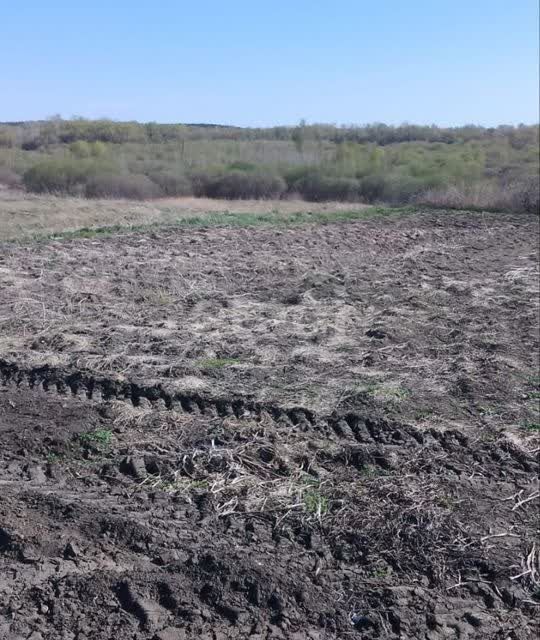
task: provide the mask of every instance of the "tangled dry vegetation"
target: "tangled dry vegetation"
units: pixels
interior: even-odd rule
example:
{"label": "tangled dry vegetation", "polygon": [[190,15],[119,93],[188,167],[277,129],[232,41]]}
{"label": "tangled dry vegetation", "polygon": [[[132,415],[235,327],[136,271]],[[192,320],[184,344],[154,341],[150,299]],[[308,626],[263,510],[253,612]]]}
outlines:
{"label": "tangled dry vegetation", "polygon": [[139,640],[216,639],[455,638],[534,639],[540,594],[539,545],[537,538],[539,422],[537,217],[496,214],[401,213],[344,223],[273,228],[157,228],[144,232],[2,245],[0,264],[0,485],[0,637],[86,640],[124,636]]}
{"label": "tangled dry vegetation", "polygon": [[[123,200],[104,200],[90,201],[80,198],[28,194],[12,189],[2,189],[0,184],[0,241],[33,240],[46,238],[52,236],[72,233],[81,235],[83,228],[90,237],[100,229],[113,229],[162,225],[194,221],[200,224],[210,221],[216,224],[216,216],[232,216],[240,222],[254,216],[274,215],[278,217],[311,212],[315,214],[334,213],[340,211],[350,211],[350,203],[327,202],[323,203],[309,203],[299,200],[259,200],[227,201],[216,199],[186,197],[162,198],[146,202]],[[355,203],[354,210],[362,210],[363,206]]]}

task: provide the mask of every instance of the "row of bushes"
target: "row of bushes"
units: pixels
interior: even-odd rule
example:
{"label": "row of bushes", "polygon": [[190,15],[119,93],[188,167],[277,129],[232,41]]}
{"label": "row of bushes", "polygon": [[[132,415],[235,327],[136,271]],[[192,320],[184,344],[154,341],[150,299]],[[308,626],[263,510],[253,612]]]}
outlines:
{"label": "row of bushes", "polygon": [[35,193],[51,193],[59,195],[69,195],[84,196],[90,198],[124,198],[142,200],[161,197],[164,193],[160,185],[146,175],[130,174],[122,174],[114,167],[104,167],[102,163],[98,163],[92,160],[81,160],[74,162],[63,160],[48,160],[36,164],[24,173],[22,180],[25,188],[29,191]]}
{"label": "row of bushes", "polygon": [[[123,198],[144,200],[166,196],[191,196],[227,199],[276,199],[294,195],[309,201],[382,202],[394,204],[421,203],[433,206],[460,208],[506,209],[524,211],[538,211],[539,191],[538,180],[532,179],[502,185],[494,181],[456,187],[444,176],[430,176],[418,177],[409,175],[377,173],[360,177],[339,175],[319,169],[301,167],[288,170],[282,175],[250,165],[237,163],[226,168],[186,173],[170,170],[154,171],[147,174],[122,173],[115,165],[93,158],[50,159],[38,163],[24,173],[21,181],[29,192],[77,195],[92,198]],[[16,187],[20,185],[21,178],[11,170],[0,168],[0,184]]]}
{"label": "row of bushes", "polygon": [[421,179],[408,176],[388,176],[376,174],[359,178],[327,174],[320,171],[297,169],[282,176],[274,172],[266,172],[246,167],[210,172],[178,173],[171,171],[153,171],[149,175],[135,174],[121,174],[113,167],[106,168],[92,160],[85,159],[80,161],[50,160],[38,163],[24,174],[23,179],[26,189],[31,192],[82,195],[87,197],[152,198],[163,196],[194,196],[225,199],[278,199],[287,194],[294,194],[309,201],[386,202],[398,203],[407,202],[422,192],[440,186],[440,181]]}
{"label": "row of bushes", "polygon": [[365,202],[370,203],[382,201],[395,204],[407,203],[414,199],[418,194],[441,184],[443,179],[428,177],[424,178],[395,174],[388,174],[378,173],[365,176],[360,178],[326,174],[317,172],[312,172],[295,180],[289,179],[289,191],[296,193],[308,201],[330,201]]}
{"label": "row of bushes", "polygon": [[[261,199],[280,198],[288,188],[284,179],[278,175],[247,171],[233,170],[215,174],[196,173],[188,175],[171,171],[152,172],[148,175],[138,174],[124,174],[114,167],[106,167],[92,160],[69,161],[62,159],[39,162],[24,173],[22,180],[27,191],[38,193],[48,193],[86,196],[91,198],[102,197],[111,197],[137,199],[147,199],[165,196],[187,196],[191,195],[230,199]],[[9,186],[15,186],[16,174],[9,170],[4,170],[9,180]]]}

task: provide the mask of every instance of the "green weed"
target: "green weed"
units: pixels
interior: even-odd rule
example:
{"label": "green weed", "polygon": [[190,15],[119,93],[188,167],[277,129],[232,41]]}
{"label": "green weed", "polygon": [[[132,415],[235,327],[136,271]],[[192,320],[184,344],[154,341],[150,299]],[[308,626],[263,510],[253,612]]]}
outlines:
{"label": "green weed", "polygon": [[378,578],[380,579],[388,577],[392,572],[391,568],[388,566],[381,566],[379,567],[375,567],[371,572],[371,576],[374,578]]}
{"label": "green weed", "polygon": [[382,476],[387,474],[386,472],[378,466],[370,464],[364,464],[359,470],[360,475],[366,478],[373,478]]}
{"label": "green weed", "polygon": [[314,515],[320,518],[328,512],[328,499],[315,489],[310,489],[304,492],[303,497],[304,508],[307,513]]}
{"label": "green weed", "polygon": [[540,423],[536,422],[527,421],[523,421],[521,425],[521,427],[525,430],[529,432],[535,433],[540,432]]}
{"label": "green weed", "polygon": [[[32,240],[36,242],[45,242],[51,240],[90,239],[95,238],[108,237],[121,233],[143,232],[181,228],[206,228],[219,227],[246,228],[258,226],[275,226],[279,227],[296,226],[308,224],[325,224],[351,222],[380,217],[397,216],[414,213],[417,209],[410,207],[397,207],[393,208],[372,206],[358,210],[330,212],[329,211],[315,212],[280,213],[275,212],[247,214],[239,213],[211,213],[197,216],[182,218],[168,222],[160,222],[136,225],[110,225],[99,227],[84,227],[74,230],[33,236]],[[20,240],[14,239],[7,242],[20,242]]]}
{"label": "green weed", "polygon": [[410,397],[410,391],[404,387],[387,385],[383,383],[369,383],[369,384],[359,387],[359,392],[380,400],[399,402],[404,400]]}
{"label": "green weed", "polygon": [[88,444],[101,446],[105,447],[111,445],[112,435],[112,431],[105,429],[99,429],[83,434],[79,435],[79,441],[83,444],[89,445]]}

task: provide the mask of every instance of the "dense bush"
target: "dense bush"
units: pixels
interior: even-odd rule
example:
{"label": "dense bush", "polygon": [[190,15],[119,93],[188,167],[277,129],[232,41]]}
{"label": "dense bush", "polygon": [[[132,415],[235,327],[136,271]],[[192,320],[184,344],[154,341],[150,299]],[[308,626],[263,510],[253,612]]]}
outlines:
{"label": "dense bush", "polygon": [[216,176],[203,178],[199,176],[194,178],[197,182],[197,189],[206,196],[212,198],[235,199],[253,199],[280,198],[286,190],[287,186],[285,181],[281,176],[257,172],[246,172],[237,170]]}
{"label": "dense bush", "polygon": [[154,198],[163,195],[161,188],[147,176],[138,174],[123,175],[113,174],[99,174],[90,178],[86,184],[85,195],[89,198],[123,198],[139,200]]}
{"label": "dense bush", "polygon": [[192,183],[190,179],[186,175],[172,171],[163,171],[159,172],[153,172],[149,174],[150,179],[159,186],[163,194],[169,196],[188,196],[193,195],[194,191]]}
{"label": "dense bush", "polygon": [[378,194],[376,200],[393,204],[407,204],[414,201],[421,194],[427,191],[441,186],[445,181],[443,177],[435,177],[431,176],[425,177],[416,177],[405,175],[389,175],[384,179],[384,183],[382,187],[382,192]]}
{"label": "dense bush", "polygon": [[374,174],[365,176],[361,178],[334,176],[315,172],[301,178],[292,184],[291,191],[299,194],[308,201],[341,201],[375,203],[373,202],[405,203],[409,202],[427,189],[433,187],[437,180],[416,178],[411,176]]}
{"label": "dense bush", "polygon": [[24,173],[23,180],[25,186],[27,190],[38,193],[77,194],[82,193],[85,185],[89,177],[97,172],[97,167],[87,162],[80,161],[76,162],[64,159],[50,159],[39,162]]}
{"label": "dense bush", "polygon": [[256,164],[248,162],[242,161],[237,161],[229,164],[227,167],[227,171],[236,171],[255,172],[260,171]]}
{"label": "dense bush", "polygon": [[361,199],[361,184],[359,180],[351,177],[339,177],[323,175],[319,173],[311,173],[293,183],[292,188],[293,192],[299,193],[305,199],[311,201],[328,201],[332,200],[341,201],[357,201]]}
{"label": "dense bush", "polygon": [[21,176],[12,170],[6,167],[0,167],[0,185],[12,188],[18,188],[22,186],[22,181]]}
{"label": "dense bush", "polygon": [[69,148],[72,154],[79,158],[100,157],[106,152],[106,145],[101,141],[89,142],[80,140],[70,144]]}
{"label": "dense bush", "polygon": [[301,182],[311,177],[318,175],[319,170],[309,166],[301,165],[286,169],[284,172],[284,177],[289,192],[293,193],[296,186],[300,186]]}
{"label": "dense bush", "polygon": [[361,183],[361,190],[362,196],[366,202],[372,203],[381,200],[384,196],[387,185],[387,181],[383,175],[374,174],[363,177]]}

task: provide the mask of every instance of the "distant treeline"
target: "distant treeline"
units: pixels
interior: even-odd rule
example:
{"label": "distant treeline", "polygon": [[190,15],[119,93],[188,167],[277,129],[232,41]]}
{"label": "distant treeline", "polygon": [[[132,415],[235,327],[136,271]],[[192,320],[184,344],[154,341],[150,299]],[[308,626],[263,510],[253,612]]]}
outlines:
{"label": "distant treeline", "polygon": [[239,140],[250,141],[267,140],[293,141],[299,146],[309,141],[338,143],[349,142],[362,144],[369,143],[387,145],[404,142],[461,143],[477,140],[494,140],[507,139],[513,147],[519,148],[538,140],[538,127],[534,125],[483,127],[475,125],[448,128],[408,124],[394,126],[378,123],[359,126],[338,126],[326,124],[310,124],[302,123],[295,127],[281,126],[265,128],[245,128],[213,124],[168,124],[128,122],[118,122],[110,120],[97,120],[52,118],[45,121],[5,123],[0,125],[0,146],[21,148],[31,150],[53,144],[67,144],[77,141],[115,143],[159,143],[192,139]]}
{"label": "distant treeline", "polygon": [[380,202],[394,204],[420,203],[443,207],[501,209],[535,212],[538,208],[539,130],[537,125],[503,126],[487,128],[472,125],[453,128],[413,125],[390,126],[382,124],[337,127],[332,125],[302,123],[294,127],[275,127],[264,129],[194,124],[165,124],[53,118],[40,122],[7,123],[0,125],[0,185],[36,192],[88,197],[147,198],[195,195],[216,198],[282,198],[299,197],[312,201]]}

